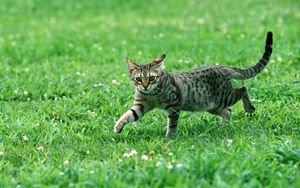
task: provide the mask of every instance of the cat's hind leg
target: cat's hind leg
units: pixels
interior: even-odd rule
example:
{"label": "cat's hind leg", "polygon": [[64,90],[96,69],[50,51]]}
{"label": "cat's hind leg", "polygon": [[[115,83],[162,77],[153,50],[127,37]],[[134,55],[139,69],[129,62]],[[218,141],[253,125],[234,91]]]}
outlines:
{"label": "cat's hind leg", "polygon": [[248,113],[252,113],[255,112],[255,107],[251,104],[248,93],[246,87],[242,87],[240,88],[233,88],[232,92],[230,92],[230,93],[225,100],[225,105],[226,107],[231,106],[238,102],[240,100],[242,100],[243,104],[244,111]]}
{"label": "cat's hind leg", "polygon": [[224,124],[228,121],[230,120],[232,109],[229,107],[226,108],[221,110],[213,110],[207,111],[210,113],[214,115],[217,115],[221,117],[221,121],[223,125]]}
{"label": "cat's hind leg", "polygon": [[247,91],[246,87],[243,87],[238,90],[241,92],[242,97],[243,107],[245,111],[245,112],[249,113],[253,113],[255,112],[255,108],[251,103],[249,97],[248,91]]}

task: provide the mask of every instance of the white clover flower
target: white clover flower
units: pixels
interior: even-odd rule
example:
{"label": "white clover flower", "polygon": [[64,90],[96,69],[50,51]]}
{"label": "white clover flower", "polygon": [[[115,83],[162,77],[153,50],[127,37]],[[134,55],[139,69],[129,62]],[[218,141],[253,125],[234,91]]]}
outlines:
{"label": "white clover flower", "polygon": [[88,110],[88,114],[93,117],[97,116],[96,115],[96,112],[95,112]]}
{"label": "white clover flower", "polygon": [[88,150],[87,149],[86,154],[90,154],[90,151]]}
{"label": "white clover flower", "polygon": [[232,139],[227,139],[227,146],[229,146],[233,143]]}
{"label": "white clover flower", "polygon": [[28,141],[28,137],[25,135],[23,137],[22,135],[22,139],[25,141]]}
{"label": "white clover flower", "polygon": [[277,57],[277,61],[282,62],[282,58],[283,57],[279,56]]}
{"label": "white clover flower", "polygon": [[62,176],[64,175],[64,172],[60,172],[59,175]]}
{"label": "white clover flower", "polygon": [[64,162],[64,165],[68,165],[69,163],[68,159],[67,161],[66,159]]}
{"label": "white clover flower", "polygon": [[185,64],[189,64],[191,62],[189,60],[185,60],[184,62]]}
{"label": "white clover flower", "polygon": [[144,154],[141,156],[142,161],[143,160],[144,161],[148,161],[148,156]]}
{"label": "white clover flower", "polygon": [[97,83],[99,84],[94,84],[93,87],[95,87],[95,88],[103,86],[103,84],[101,83]]}
{"label": "white clover flower", "polygon": [[161,160],[160,162],[159,160],[156,164],[156,167],[163,165],[162,164]]}
{"label": "white clover flower", "polygon": [[40,146],[36,149],[39,151],[40,151],[44,150],[43,146]]}
{"label": "white clover flower", "polygon": [[124,153],[123,156],[125,158],[129,158],[130,156],[130,154],[126,153]]}
{"label": "white clover flower", "polygon": [[138,154],[136,150],[134,148],[132,151],[131,149],[130,156],[133,157],[134,157]]}
{"label": "white clover flower", "polygon": [[119,164],[120,163],[124,161],[122,159],[118,159]]}
{"label": "white clover flower", "polygon": [[116,80],[112,80],[112,84],[119,85],[120,83]]}
{"label": "white clover flower", "polygon": [[167,167],[168,170],[172,170],[173,169],[173,165],[169,163],[168,163],[166,167]]}
{"label": "white clover flower", "polygon": [[152,156],[155,154],[154,150],[152,150],[148,153]]}
{"label": "white clover flower", "polygon": [[28,91],[24,90],[26,91],[23,91],[24,96],[28,96],[29,92],[28,94]]}
{"label": "white clover flower", "polygon": [[173,153],[171,152],[168,153],[169,156],[173,156]]}
{"label": "white clover flower", "polygon": [[0,151],[0,156],[3,156],[4,154],[4,152],[2,151]]}
{"label": "white clover flower", "polygon": [[179,163],[176,165],[176,168],[182,168],[183,166],[183,164]]}
{"label": "white clover flower", "polygon": [[252,99],[251,100],[251,101],[259,103],[263,102],[262,101],[254,98]]}

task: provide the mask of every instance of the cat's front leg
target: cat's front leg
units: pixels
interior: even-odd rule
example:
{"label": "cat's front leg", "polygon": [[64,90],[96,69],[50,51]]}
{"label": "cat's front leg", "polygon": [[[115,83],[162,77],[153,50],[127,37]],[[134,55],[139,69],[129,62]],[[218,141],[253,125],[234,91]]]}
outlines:
{"label": "cat's front leg", "polygon": [[167,111],[168,113],[168,123],[166,137],[170,137],[176,133],[179,120],[180,112],[180,110],[171,109]]}
{"label": "cat's front leg", "polygon": [[143,104],[135,104],[125,113],[124,113],[116,123],[114,128],[114,132],[116,133],[120,133],[125,125],[125,124],[136,121],[141,118],[142,118],[144,114],[150,110],[150,109],[147,105]]}

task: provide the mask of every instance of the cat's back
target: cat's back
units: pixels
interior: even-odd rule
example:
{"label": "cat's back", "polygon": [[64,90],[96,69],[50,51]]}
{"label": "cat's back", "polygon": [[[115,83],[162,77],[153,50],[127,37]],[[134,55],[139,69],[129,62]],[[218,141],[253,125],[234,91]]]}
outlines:
{"label": "cat's back", "polygon": [[194,69],[186,72],[172,73],[173,77],[177,80],[187,81],[196,80],[200,81],[201,79],[205,79],[212,80],[226,77],[226,75],[223,71],[227,68],[223,66],[214,65],[210,65],[212,66],[207,66]]}
{"label": "cat's back", "polygon": [[230,78],[226,77],[223,71],[223,66],[208,66],[194,69],[186,72],[179,73],[175,73],[171,74],[177,84],[182,96],[183,110],[189,110],[193,111],[202,110],[208,110],[210,107],[210,103],[212,103],[216,94],[225,84],[230,82]]}

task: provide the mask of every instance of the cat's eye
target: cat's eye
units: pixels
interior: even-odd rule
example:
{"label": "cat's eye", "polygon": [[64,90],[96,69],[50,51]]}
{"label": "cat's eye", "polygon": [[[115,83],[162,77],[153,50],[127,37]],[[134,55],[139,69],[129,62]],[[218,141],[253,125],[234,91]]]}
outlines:
{"label": "cat's eye", "polygon": [[136,81],[141,82],[142,81],[141,77],[136,77],[136,79],[135,77]]}
{"label": "cat's eye", "polygon": [[150,82],[155,80],[157,78],[154,76],[150,76],[149,79]]}

